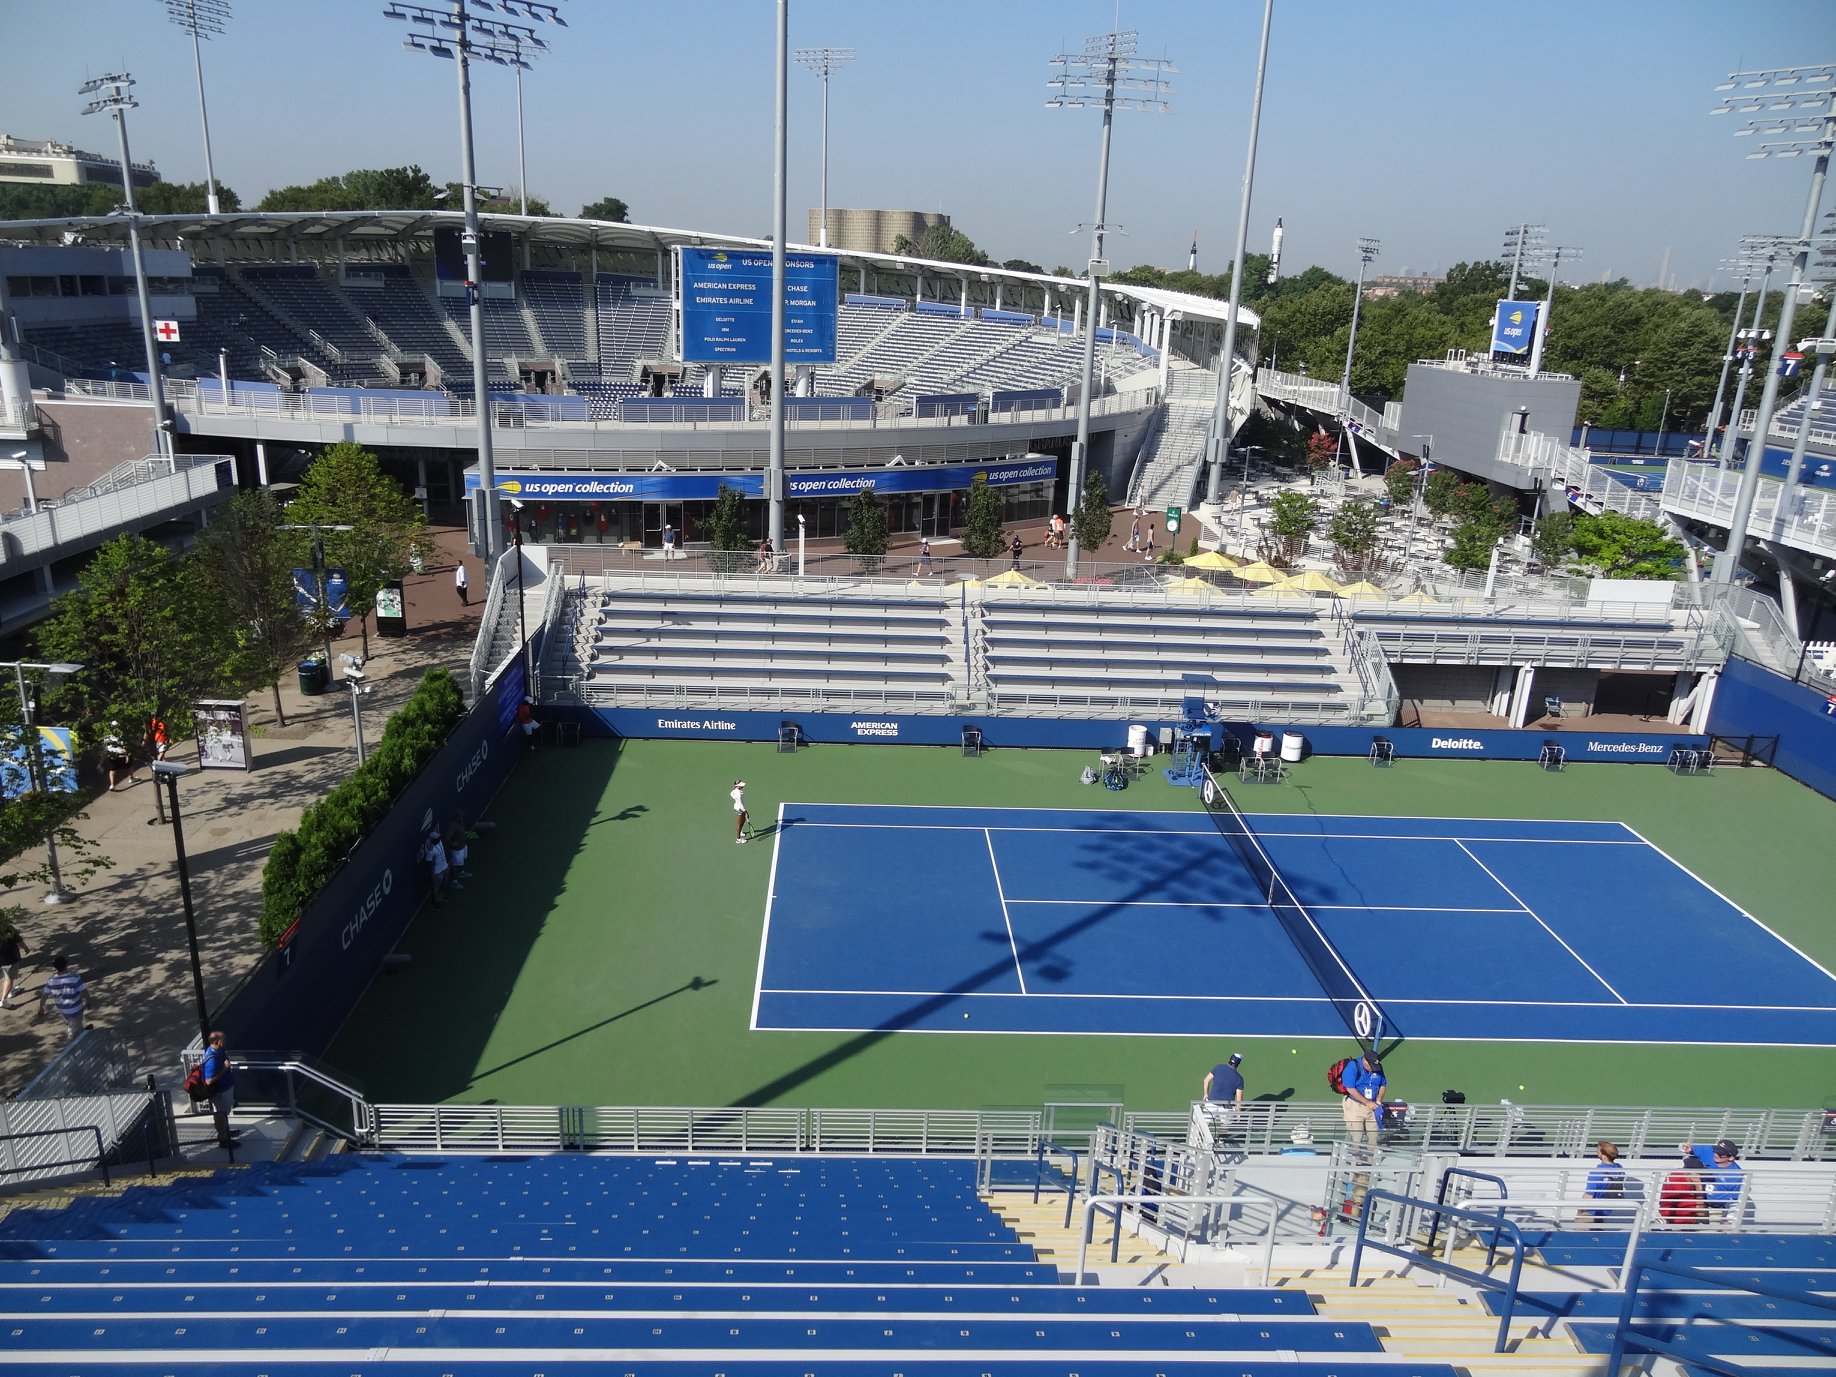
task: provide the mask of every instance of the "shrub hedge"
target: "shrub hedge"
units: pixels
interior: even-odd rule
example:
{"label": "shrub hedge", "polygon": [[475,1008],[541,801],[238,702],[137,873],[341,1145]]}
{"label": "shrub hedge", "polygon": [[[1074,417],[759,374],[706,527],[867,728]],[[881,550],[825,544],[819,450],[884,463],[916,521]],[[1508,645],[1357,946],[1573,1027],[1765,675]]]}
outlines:
{"label": "shrub hedge", "polygon": [[381,737],[362,766],[324,798],[303,813],[297,830],[277,835],[264,869],[260,936],[265,947],[275,947],[325,885],[347,861],[351,852],[447,739],[465,712],[461,691],[450,673],[443,669],[429,669],[411,698],[389,718]]}

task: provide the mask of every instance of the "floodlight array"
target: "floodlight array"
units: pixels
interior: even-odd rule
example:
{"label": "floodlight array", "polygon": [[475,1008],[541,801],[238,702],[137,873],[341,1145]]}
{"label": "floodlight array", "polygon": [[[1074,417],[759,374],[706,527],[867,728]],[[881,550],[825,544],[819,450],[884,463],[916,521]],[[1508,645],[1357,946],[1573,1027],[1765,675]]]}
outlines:
{"label": "floodlight array", "polygon": [[1056,92],[1046,103],[1049,108],[1075,108],[1136,109],[1165,114],[1170,108],[1167,98],[1175,89],[1164,78],[1177,70],[1169,60],[1137,57],[1137,32],[1127,29],[1089,38],[1081,51],[1056,55],[1050,62],[1060,70],[1046,84]]}
{"label": "floodlight array", "polygon": [[1836,63],[1805,67],[1736,72],[1714,89],[1728,93],[1710,114],[1746,116],[1746,123],[1734,131],[1736,137],[1762,136],[1780,141],[1761,145],[1746,155],[1749,159],[1786,158],[1829,152],[1836,141]]}
{"label": "floodlight array", "polygon": [[169,20],[195,39],[204,40],[224,33],[226,24],[231,14],[231,0],[163,0]]}

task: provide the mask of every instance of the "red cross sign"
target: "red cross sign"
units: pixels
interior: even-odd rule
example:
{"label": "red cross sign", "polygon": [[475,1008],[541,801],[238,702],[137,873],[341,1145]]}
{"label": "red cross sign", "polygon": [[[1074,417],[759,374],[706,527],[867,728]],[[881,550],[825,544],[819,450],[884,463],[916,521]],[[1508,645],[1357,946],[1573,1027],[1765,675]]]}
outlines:
{"label": "red cross sign", "polygon": [[178,322],[173,320],[157,320],[155,324],[155,334],[160,341],[167,343],[178,342],[180,338],[180,332]]}

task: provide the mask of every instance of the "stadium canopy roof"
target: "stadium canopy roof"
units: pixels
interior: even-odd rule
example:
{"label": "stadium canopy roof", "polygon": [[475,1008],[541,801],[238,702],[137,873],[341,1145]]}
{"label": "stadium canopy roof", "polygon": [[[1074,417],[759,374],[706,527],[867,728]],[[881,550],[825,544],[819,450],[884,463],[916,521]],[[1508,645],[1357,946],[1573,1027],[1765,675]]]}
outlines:
{"label": "stadium canopy roof", "polygon": [[[357,254],[429,237],[438,225],[463,226],[463,212],[442,210],[196,214],[140,217],[144,239],[154,247],[194,250],[212,244],[234,257],[327,249]],[[535,247],[657,253],[680,246],[770,250],[770,240],[672,228],[586,220],[486,213],[479,216],[484,229],[505,231]],[[1084,279],[1015,271],[996,266],[926,260],[914,256],[832,250],[846,264],[868,264],[884,272],[921,272],[930,280],[1008,281],[1066,293],[1086,289]],[[127,216],[117,215],[65,219],[0,222],[0,241],[49,245],[127,243]],[[1226,301],[1110,280],[1103,282],[1103,290],[1188,319],[1223,322],[1228,314]],[[1241,323],[1256,329],[1260,320],[1245,308]],[[814,245],[791,244],[793,251],[818,252]]]}

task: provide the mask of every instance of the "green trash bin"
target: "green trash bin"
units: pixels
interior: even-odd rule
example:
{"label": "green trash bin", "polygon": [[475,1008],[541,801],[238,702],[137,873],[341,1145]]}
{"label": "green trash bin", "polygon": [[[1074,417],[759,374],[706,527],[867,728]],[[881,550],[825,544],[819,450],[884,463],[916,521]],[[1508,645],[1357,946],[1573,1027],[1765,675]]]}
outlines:
{"label": "green trash bin", "polygon": [[321,659],[311,659],[297,663],[299,688],[302,694],[308,696],[316,696],[325,693],[329,684],[329,666]]}

